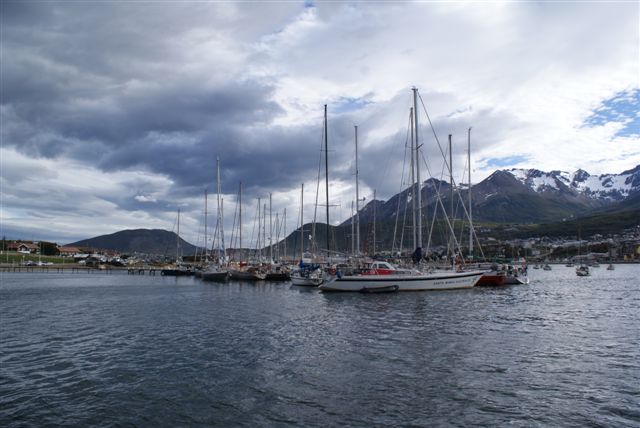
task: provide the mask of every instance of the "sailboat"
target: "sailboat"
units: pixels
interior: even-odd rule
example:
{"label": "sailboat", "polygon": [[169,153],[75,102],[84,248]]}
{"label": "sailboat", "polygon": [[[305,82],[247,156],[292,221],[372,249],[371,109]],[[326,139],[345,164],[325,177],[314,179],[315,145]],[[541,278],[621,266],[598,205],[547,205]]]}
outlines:
{"label": "sailboat", "polygon": [[591,275],[590,274],[589,266],[583,261],[584,260],[580,257],[581,247],[580,234],[579,232],[578,241],[579,239],[578,246],[578,255],[580,259],[580,264],[576,268],[576,275],[582,277]]}
{"label": "sailboat", "polygon": [[[292,285],[301,286],[307,286],[316,287],[320,285],[324,282],[324,276],[320,264],[306,263],[304,261],[304,196],[304,182],[301,186],[300,211],[300,261],[298,267],[291,272],[290,278]],[[325,124],[326,122],[326,105],[325,107]]]}
{"label": "sailboat", "polygon": [[192,270],[187,266],[181,263],[181,257],[180,234],[180,211],[178,208],[177,219],[176,248],[176,259],[175,266],[170,268],[166,268],[161,270],[161,275],[170,276],[189,276],[193,274]]}
{"label": "sailboat", "polygon": [[208,265],[206,270],[201,273],[202,280],[209,281],[223,282],[228,279],[229,273],[223,264],[226,257],[226,252],[224,244],[224,229],[223,224],[224,220],[223,213],[223,201],[221,200],[220,163],[219,157],[216,158],[217,182],[217,209],[218,213],[217,220],[217,231],[218,231],[220,247],[216,263]]}
{"label": "sailboat", "polygon": [[[242,208],[242,193],[240,190],[239,203],[239,220],[240,252],[240,261],[229,268],[229,272],[230,278],[235,280],[252,281],[261,281],[266,279],[266,273],[258,263],[254,264],[250,264],[243,260],[242,255]],[[258,198],[257,214],[258,224],[258,243],[257,245],[259,248],[260,234],[261,229],[260,224],[261,220],[260,213],[261,198]],[[239,189],[243,189],[241,185]]]}
{"label": "sailboat", "polygon": [[[318,286],[324,283],[325,277],[321,264],[313,263],[313,255],[311,263],[304,263],[304,238],[303,227],[304,223],[303,210],[303,201],[304,185],[303,183],[301,194],[300,223],[300,240],[301,244],[300,253],[300,261],[298,267],[291,274],[291,281],[293,285],[306,286]],[[325,158],[324,162],[325,168],[325,187],[326,209],[326,230],[327,262],[330,258],[329,204],[328,160],[328,130],[327,105],[324,105],[323,140]],[[316,210],[317,206],[321,163],[319,163],[318,176],[318,185],[316,193]],[[313,240],[312,247],[313,249],[316,242],[315,237],[315,213],[312,234]]]}
{"label": "sailboat", "polygon": [[[330,292],[337,291],[381,292],[404,291],[447,290],[466,288],[472,288],[485,272],[479,271],[448,271],[425,273],[416,269],[408,270],[400,270],[388,262],[382,271],[376,269],[355,275],[343,275],[339,270],[335,278],[321,285],[320,290]],[[415,145],[412,137],[412,158],[415,150],[416,181],[411,184],[417,188],[417,225],[414,221],[414,236],[417,236],[415,248],[421,252],[422,231],[421,212],[421,196],[419,167],[420,153],[420,145],[418,141],[417,88],[413,88],[413,96],[414,104],[413,113],[412,134],[415,134]]]}

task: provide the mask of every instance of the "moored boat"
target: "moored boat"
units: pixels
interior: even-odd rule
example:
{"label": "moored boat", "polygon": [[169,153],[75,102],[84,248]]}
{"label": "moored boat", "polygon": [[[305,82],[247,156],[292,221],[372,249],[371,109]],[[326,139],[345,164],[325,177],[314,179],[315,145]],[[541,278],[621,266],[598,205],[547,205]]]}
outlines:
{"label": "moored boat", "polygon": [[254,266],[241,266],[236,269],[229,269],[229,276],[231,279],[240,280],[257,281],[266,279],[266,273],[259,268]]}
{"label": "moored boat", "polygon": [[515,267],[511,265],[504,265],[500,267],[495,264],[491,266],[491,271],[485,272],[476,284],[476,286],[495,286],[529,284],[529,279],[527,275],[527,269],[526,265],[519,267]]}
{"label": "moored boat", "polygon": [[446,290],[468,288],[472,288],[484,273],[480,271],[464,271],[460,272],[450,271],[423,273],[413,270],[399,270],[389,263],[385,263],[385,272],[377,273],[373,270],[349,276],[337,272],[336,277],[318,287],[323,291],[356,291],[369,292]]}
{"label": "moored boat", "polygon": [[576,272],[577,276],[589,276],[590,274],[589,267],[586,265],[581,265],[577,267],[576,268]]}
{"label": "moored boat", "polygon": [[215,265],[211,265],[205,270],[200,272],[200,276],[204,281],[225,282],[229,276],[229,272],[224,268]]}

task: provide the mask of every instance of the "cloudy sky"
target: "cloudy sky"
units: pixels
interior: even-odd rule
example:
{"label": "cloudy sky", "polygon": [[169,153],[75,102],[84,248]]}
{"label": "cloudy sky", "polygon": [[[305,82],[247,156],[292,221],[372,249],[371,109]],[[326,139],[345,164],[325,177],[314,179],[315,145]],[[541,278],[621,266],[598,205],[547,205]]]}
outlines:
{"label": "cloudy sky", "polygon": [[[202,242],[205,188],[210,192],[209,220],[215,224],[216,157],[220,158],[227,236],[232,226],[240,180],[244,183],[243,205],[245,246],[250,238],[259,198],[272,197],[274,217],[287,209],[287,231],[293,230],[298,222],[301,183],[305,183],[305,221],[312,220],[321,151],[324,103],[328,105],[328,126],[331,223],[338,223],[350,216],[355,193],[354,166],[354,124],[359,128],[360,194],[370,200],[375,188],[379,198],[387,199],[407,183],[402,177],[412,87],[419,88],[419,135],[429,172],[440,179],[443,161],[433,132],[443,144],[453,134],[454,164],[460,182],[466,165],[467,128],[472,127],[472,181],[477,183],[496,169],[516,167],[571,171],[581,168],[593,174],[618,173],[640,164],[640,39],[638,2],[328,2],[316,1],[227,2],[1,1],[1,233],[8,238],[41,239],[65,243],[136,227],[175,230],[176,212],[181,209],[181,236],[193,243]],[[425,108],[434,126],[429,128]]]}

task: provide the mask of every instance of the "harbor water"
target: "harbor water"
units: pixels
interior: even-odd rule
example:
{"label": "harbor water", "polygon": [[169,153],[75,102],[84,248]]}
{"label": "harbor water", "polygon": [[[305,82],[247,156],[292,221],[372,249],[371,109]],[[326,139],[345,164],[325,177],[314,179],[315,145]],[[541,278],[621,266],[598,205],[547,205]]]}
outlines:
{"label": "harbor water", "polygon": [[640,426],[640,265],[616,265],[616,270],[592,269],[591,277],[577,278],[574,269],[554,264],[552,271],[530,270],[530,285],[448,291],[381,294],[329,294],[285,283],[205,283],[196,278],[94,273],[2,273],[0,285],[0,427],[44,426],[428,426]]}

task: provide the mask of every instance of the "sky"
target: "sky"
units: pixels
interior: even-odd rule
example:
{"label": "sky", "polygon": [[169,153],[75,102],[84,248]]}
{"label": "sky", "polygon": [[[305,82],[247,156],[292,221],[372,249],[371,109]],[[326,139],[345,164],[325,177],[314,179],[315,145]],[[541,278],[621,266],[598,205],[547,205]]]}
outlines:
{"label": "sky", "polygon": [[358,125],[358,173],[360,197],[388,199],[407,185],[406,147],[413,87],[418,88],[418,139],[422,147],[421,178],[444,178],[441,152],[452,134],[454,178],[467,183],[467,130],[471,127],[471,181],[477,183],[497,169],[520,168],[571,171],[581,168],[592,174],[620,173],[640,164],[640,7],[637,1],[388,2],[332,1],[203,2],[137,1],[1,1],[0,6],[0,138],[1,234],[8,239],[48,240],[62,244],[128,229],[176,229],[180,209],[180,237],[202,246],[206,192],[209,231],[215,226],[217,215],[216,161],[219,157],[226,243],[235,229],[239,183],[243,183],[243,246],[254,244],[257,207],[271,199],[272,220],[280,220],[280,237],[299,226],[301,186],[304,182],[304,222],[312,221],[318,188],[318,220],[324,222],[324,171],[322,147],[324,104],[327,108],[330,223],[338,224],[350,217],[355,194],[355,129]]}

